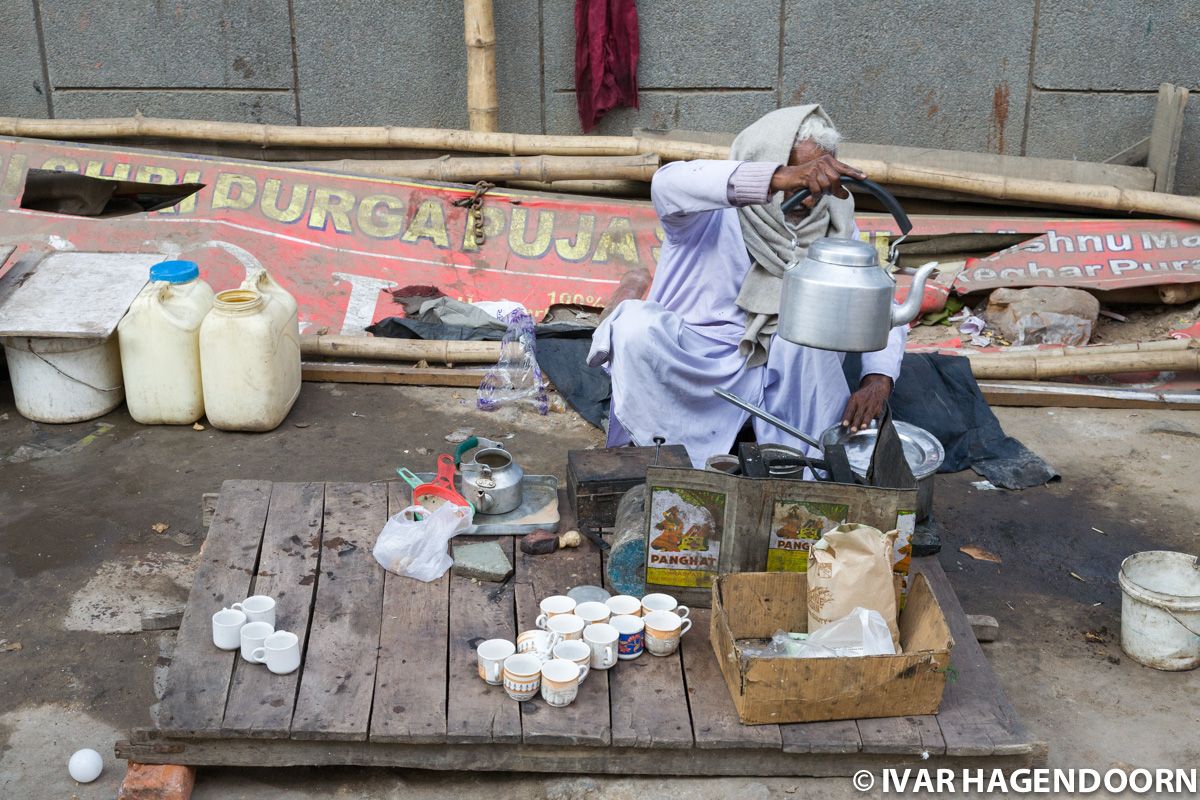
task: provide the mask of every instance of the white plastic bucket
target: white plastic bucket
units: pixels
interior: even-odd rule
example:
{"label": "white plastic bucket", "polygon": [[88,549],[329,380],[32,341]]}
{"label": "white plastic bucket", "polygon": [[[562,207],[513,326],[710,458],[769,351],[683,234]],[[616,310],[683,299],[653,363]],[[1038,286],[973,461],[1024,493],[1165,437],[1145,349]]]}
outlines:
{"label": "white plastic bucket", "polygon": [[69,423],[89,420],[104,415],[122,403],[124,395],[118,344],[115,336],[105,339],[7,337],[2,340],[13,386],[15,404],[20,414],[34,421],[52,423]]}
{"label": "white plastic bucket", "polygon": [[1122,590],[1121,643],[1123,650],[1138,662],[1160,670],[1179,671],[1200,667],[1200,560],[1196,556],[1170,551],[1146,551],[1131,555],[1122,562],[1118,578]]}

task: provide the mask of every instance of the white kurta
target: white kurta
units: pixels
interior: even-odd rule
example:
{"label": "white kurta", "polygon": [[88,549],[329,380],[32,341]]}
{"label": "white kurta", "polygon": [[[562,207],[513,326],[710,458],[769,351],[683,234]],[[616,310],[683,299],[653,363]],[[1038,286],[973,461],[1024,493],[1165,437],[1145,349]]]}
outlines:
{"label": "white kurta", "polygon": [[[775,336],[766,365],[748,368],[737,350],[747,316],[735,303],[750,262],[731,195],[744,196],[730,187],[741,161],[693,161],[667,164],[653,177],[652,198],[666,236],[647,301],[626,300],[596,329],[589,358],[590,365],[606,364],[612,379],[612,406],[608,445],[651,444],[655,436],[686,446],[694,465],[701,468],[709,456],[728,453],[749,414],[712,394],[719,387],[750,401],[816,438],[827,428],[839,422],[850,393],[841,369],[844,354],[802,347]],[[892,329],[886,350],[862,354],[863,374],[880,374],[897,379],[908,327]],[[754,419],[756,440],[809,449],[800,441],[773,426]]]}

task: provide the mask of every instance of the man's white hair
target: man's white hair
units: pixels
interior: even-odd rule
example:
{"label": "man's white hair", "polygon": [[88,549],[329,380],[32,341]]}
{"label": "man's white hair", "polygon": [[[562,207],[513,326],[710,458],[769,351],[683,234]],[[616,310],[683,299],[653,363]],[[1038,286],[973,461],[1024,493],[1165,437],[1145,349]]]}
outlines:
{"label": "man's white hair", "polygon": [[838,146],[842,139],[840,132],[831,124],[819,115],[814,113],[805,118],[795,138],[795,145],[809,139],[824,150],[832,154],[836,154]]}

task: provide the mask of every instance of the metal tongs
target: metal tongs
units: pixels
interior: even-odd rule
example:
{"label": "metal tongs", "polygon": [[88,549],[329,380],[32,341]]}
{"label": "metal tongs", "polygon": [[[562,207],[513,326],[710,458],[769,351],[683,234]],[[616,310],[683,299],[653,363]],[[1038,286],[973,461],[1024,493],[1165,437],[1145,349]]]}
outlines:
{"label": "metal tongs", "polygon": [[[838,445],[823,446],[820,442],[786,422],[730,392],[719,388],[713,390],[715,395],[801,440],[823,454],[824,459],[811,459],[801,452],[801,458],[816,480],[823,480],[841,483],[856,483],[860,482],[850,467],[844,446]],[[828,477],[821,477],[824,472]]]}

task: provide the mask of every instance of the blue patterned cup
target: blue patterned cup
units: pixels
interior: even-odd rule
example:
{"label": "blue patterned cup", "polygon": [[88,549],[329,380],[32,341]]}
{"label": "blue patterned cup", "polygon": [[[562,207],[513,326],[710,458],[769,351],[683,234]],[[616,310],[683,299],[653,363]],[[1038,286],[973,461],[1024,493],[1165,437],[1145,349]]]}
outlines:
{"label": "blue patterned cup", "polygon": [[611,618],[609,622],[618,632],[617,652],[619,660],[632,660],[641,655],[644,649],[644,623],[641,617],[629,615],[618,615]]}

